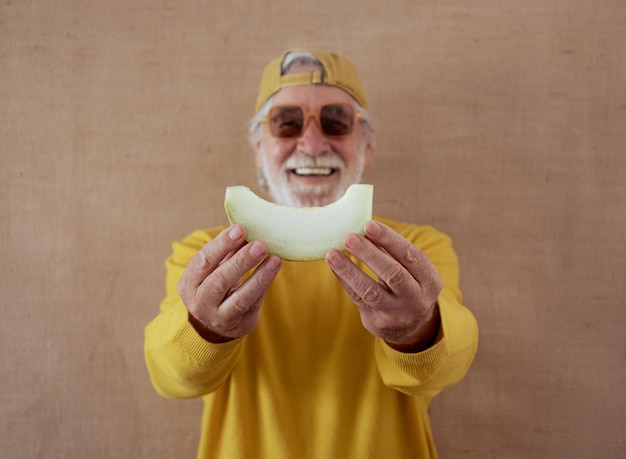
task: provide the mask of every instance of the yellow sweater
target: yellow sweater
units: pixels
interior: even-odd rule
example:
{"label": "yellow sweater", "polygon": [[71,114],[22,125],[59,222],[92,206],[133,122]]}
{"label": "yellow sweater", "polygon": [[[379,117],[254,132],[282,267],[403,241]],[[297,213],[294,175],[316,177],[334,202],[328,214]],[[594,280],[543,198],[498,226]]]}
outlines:
{"label": "yellow sweater", "polygon": [[443,389],[460,381],[468,370],[477,349],[478,331],[474,316],[461,303],[457,258],[449,237],[429,227],[411,225],[380,219],[422,249],[439,270],[445,284],[439,299],[441,326],[437,343],[423,353],[409,354],[397,352],[362,328],[358,312],[325,262],[285,262],[265,297],[258,328],[248,336],[224,344],[212,344],[203,340],[188,322],[187,310],[176,291],[177,283],[190,258],[223,228],[195,232],[181,242],[174,243],[172,256],[167,259],[167,293],[158,316],[145,329],[145,356],[153,385],[162,396],[173,398],[204,397],[204,408],[198,458],[252,459],[417,458],[437,458],[428,413],[431,399]]}

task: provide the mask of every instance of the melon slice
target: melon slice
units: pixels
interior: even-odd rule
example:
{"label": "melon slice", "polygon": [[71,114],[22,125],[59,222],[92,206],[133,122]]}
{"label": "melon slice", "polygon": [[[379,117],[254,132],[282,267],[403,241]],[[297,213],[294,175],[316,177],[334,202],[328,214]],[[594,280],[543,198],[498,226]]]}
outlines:
{"label": "melon slice", "polygon": [[350,233],[364,234],[364,224],[372,218],[373,185],[355,184],[348,188],[344,196],[335,202],[323,207],[292,207],[279,205],[263,199],[244,186],[231,186],[226,188],[224,207],[230,222],[243,225],[247,230],[248,241],[258,240],[263,241],[268,247],[268,252],[286,260],[303,261],[322,259],[330,248],[344,250],[343,239]]}

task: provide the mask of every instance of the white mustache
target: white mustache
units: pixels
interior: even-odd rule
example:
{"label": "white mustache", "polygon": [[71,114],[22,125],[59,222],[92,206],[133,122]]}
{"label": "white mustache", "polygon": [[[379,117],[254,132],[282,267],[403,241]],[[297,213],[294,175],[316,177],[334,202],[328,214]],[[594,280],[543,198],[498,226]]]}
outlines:
{"label": "white mustache", "polygon": [[344,168],[344,163],[340,156],[335,153],[324,153],[321,155],[313,157],[306,155],[300,155],[296,153],[288,158],[283,165],[287,169],[312,168],[319,168],[342,169]]}

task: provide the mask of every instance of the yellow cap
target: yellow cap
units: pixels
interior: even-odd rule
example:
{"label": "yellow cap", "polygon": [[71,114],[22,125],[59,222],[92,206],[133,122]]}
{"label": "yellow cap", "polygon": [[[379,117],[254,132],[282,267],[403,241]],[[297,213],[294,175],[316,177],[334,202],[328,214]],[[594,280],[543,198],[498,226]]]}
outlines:
{"label": "yellow cap", "polygon": [[[288,50],[279,57],[270,62],[264,69],[259,89],[255,110],[257,113],[269,98],[281,89],[289,86],[315,84],[322,84],[335,86],[345,91],[354,98],[361,107],[366,108],[367,101],[356,66],[346,58],[333,53],[328,53],[315,50],[308,51],[300,50]],[[286,75],[282,75],[282,65],[287,54],[296,51],[303,51],[314,55],[323,65],[324,71],[317,70],[313,72]]]}

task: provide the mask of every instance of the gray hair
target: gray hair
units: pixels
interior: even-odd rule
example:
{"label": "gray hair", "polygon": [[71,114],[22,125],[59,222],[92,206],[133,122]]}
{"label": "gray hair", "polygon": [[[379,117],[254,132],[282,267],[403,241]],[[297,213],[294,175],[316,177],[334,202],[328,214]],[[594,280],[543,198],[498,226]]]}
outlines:
{"label": "gray hair", "polygon": [[[286,55],[281,68],[282,74],[286,73],[290,70],[312,65],[322,71],[324,70],[323,64],[311,53],[300,51],[292,51]],[[249,122],[249,129],[248,127],[250,145],[254,146],[260,139],[262,135],[262,121],[267,115],[273,103],[271,96],[264,104],[253,118]],[[365,139],[369,142],[373,142],[373,134],[374,130],[372,124],[371,117],[367,111],[357,103],[355,103],[357,112],[359,113]]]}

